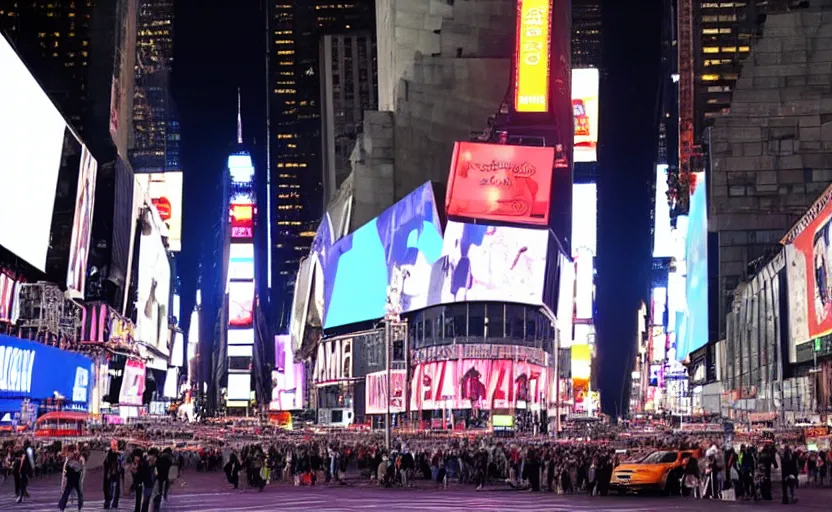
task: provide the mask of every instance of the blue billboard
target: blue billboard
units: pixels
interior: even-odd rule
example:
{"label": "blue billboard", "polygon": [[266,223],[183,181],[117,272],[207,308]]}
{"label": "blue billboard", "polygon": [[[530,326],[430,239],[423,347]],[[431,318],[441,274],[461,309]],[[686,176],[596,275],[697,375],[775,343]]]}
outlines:
{"label": "blue billboard", "polygon": [[690,201],[685,249],[685,256],[687,273],[685,293],[686,307],[678,325],[676,355],[677,360],[683,360],[692,352],[707,344],[709,331],[708,310],[708,290],[707,199],[705,173],[695,173]]}
{"label": "blue billboard", "polygon": [[93,381],[93,361],[88,357],[38,343],[0,334],[0,402],[6,405],[25,399],[40,400],[60,396],[77,408],[87,410]]}
{"label": "blue billboard", "polygon": [[[429,181],[386,210],[379,216],[327,248],[321,239],[316,245],[324,266],[324,328],[330,328],[384,317],[388,289],[395,274],[403,277],[402,308],[405,312],[427,306],[427,286],[420,286],[418,291],[410,292],[408,283],[429,282],[434,262],[441,258],[443,245],[442,230],[431,183]],[[326,233],[319,233],[318,238],[326,238]]]}

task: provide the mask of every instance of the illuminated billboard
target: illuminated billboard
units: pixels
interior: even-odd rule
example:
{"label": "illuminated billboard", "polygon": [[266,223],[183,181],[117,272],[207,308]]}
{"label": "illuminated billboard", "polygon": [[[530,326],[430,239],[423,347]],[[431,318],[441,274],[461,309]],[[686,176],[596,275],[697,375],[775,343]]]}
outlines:
{"label": "illuminated billboard", "polygon": [[[366,414],[386,414],[387,412],[396,413],[405,412],[406,374],[406,370],[391,370],[390,376],[388,381],[387,371],[378,372],[367,374],[365,378],[365,410]],[[392,394],[388,392],[388,387],[392,388]],[[387,402],[389,399],[389,409]]]}
{"label": "illuminated billboard", "polygon": [[0,205],[0,245],[41,271],[45,271],[59,171],[61,166],[66,126],[64,119],[4,37],[0,34],[0,133],[0,187],[4,192]]}
{"label": "illuminated billboard", "polygon": [[182,232],[182,222],[183,208],[182,204],[183,184],[183,172],[178,172],[138,174],[136,176],[142,187],[146,191],[167,229],[167,234],[169,249],[173,252],[181,252]]}
{"label": "illuminated billboard", "polygon": [[244,152],[230,155],[227,163],[232,182],[242,184],[253,183],[255,171],[252,162],[251,156],[247,153]]}
{"label": "illuminated billboard", "polygon": [[690,353],[708,343],[708,263],[706,185],[704,172],[693,173],[686,241],[686,307],[681,326],[677,324],[677,335],[676,358],[681,361]]}
{"label": "illuminated billboard", "polygon": [[232,243],[230,246],[230,254],[228,274],[229,281],[238,280],[254,280],[254,245],[249,243]]}
{"label": "illuminated billboard", "polygon": [[579,248],[575,257],[576,273],[575,296],[575,313],[577,319],[588,320],[593,318],[594,288],[594,259],[592,253],[583,248]]}
{"label": "illuminated billboard", "polygon": [[658,258],[673,257],[673,240],[671,230],[670,208],[667,195],[669,190],[667,179],[668,166],[665,164],[656,166],[655,202],[654,211],[653,257]]}
{"label": "illuminated billboard", "polygon": [[666,308],[667,296],[667,288],[663,287],[656,287],[652,289],[651,306],[651,325],[660,326],[665,326],[665,322],[664,320]]}
{"label": "illuminated billboard", "polygon": [[146,372],[145,365],[142,361],[134,359],[128,359],[125,363],[123,374],[122,383],[119,395],[119,404],[123,405],[138,406],[142,406],[142,397],[145,390],[145,376]]}
{"label": "illuminated billboard", "polygon": [[[832,219],[832,202],[821,203],[828,194],[828,190],[810,211],[818,211],[814,218],[808,216],[797,223],[805,226],[786,247],[787,273],[789,292],[789,314],[790,336],[793,345],[798,345],[829,334],[832,330],[832,265],[832,238],[830,234],[830,219]],[[792,354],[796,353],[791,346]]]}
{"label": "illuminated billboard", "polygon": [[251,394],[251,373],[228,373],[228,379],[227,394],[226,401],[246,401],[250,400]]}
{"label": "illuminated billboard", "polygon": [[[137,315],[135,334],[138,341],[151,345],[165,355],[169,354],[169,309],[171,278],[171,267],[162,238],[163,225],[156,209],[145,201],[141,222],[143,227],[139,244],[138,298],[136,305]],[[140,184],[135,189],[141,190]]]}
{"label": "illuminated billboard", "polygon": [[597,216],[598,206],[597,183],[577,183],[573,185],[572,206],[572,230],[571,241],[572,255],[576,257],[578,249],[586,249],[593,255],[597,255]]}
{"label": "illuminated billboard", "polygon": [[83,298],[85,290],[86,272],[93,218],[95,194],[98,164],[86,146],[82,146],[72,230],[70,250],[66,284],[69,295],[74,298]]}
{"label": "illuminated billboard", "polygon": [[232,238],[240,238],[249,239],[253,237],[254,215],[255,208],[254,204],[248,203],[232,203],[230,206],[230,212],[231,234]]}
{"label": "illuminated billboard", "polygon": [[572,98],[573,118],[575,134],[574,141],[574,152],[573,157],[575,162],[597,162],[598,123],[599,111],[599,73],[597,68],[580,68],[572,70]]}
{"label": "illuminated billboard", "polygon": [[255,286],[253,281],[243,281],[239,282],[233,281],[228,284],[228,324],[232,327],[251,327],[253,324],[253,312],[254,304]]}
{"label": "illuminated billboard", "polygon": [[515,111],[520,112],[538,113],[549,112],[549,89],[551,34],[551,0],[518,0],[517,7],[515,61]]}
{"label": "illuminated billboard", "polygon": [[269,409],[275,411],[287,411],[303,409],[304,399],[305,367],[303,363],[294,361],[290,335],[275,336],[275,368],[272,374],[272,394]]}
{"label": "illuminated billboard", "polygon": [[574,344],[571,348],[571,373],[574,389],[587,389],[589,385],[589,381],[591,376],[591,349],[589,344]]}
{"label": "illuminated billboard", "polygon": [[254,341],[254,331],[252,327],[247,329],[243,328],[244,329],[229,329],[227,332],[227,345],[253,345]]}
{"label": "illuminated billboard", "polygon": [[554,154],[554,149],[550,147],[536,147],[466,142],[457,142],[454,148],[446,198],[446,213],[451,216],[539,225],[548,225]]}
{"label": "illuminated billboard", "polygon": [[563,349],[571,346],[573,339],[573,327],[575,304],[575,282],[576,278],[575,265],[565,254],[559,254],[559,265],[560,271],[557,313],[557,325],[560,332],[560,345]]}

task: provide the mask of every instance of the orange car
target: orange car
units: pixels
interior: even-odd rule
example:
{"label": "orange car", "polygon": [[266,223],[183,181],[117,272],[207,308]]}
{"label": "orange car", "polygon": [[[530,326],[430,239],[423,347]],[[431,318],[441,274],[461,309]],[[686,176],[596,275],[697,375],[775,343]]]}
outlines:
{"label": "orange car", "polygon": [[690,450],[672,451],[656,451],[635,462],[624,463],[615,468],[612,475],[610,485],[612,489],[620,493],[646,491],[657,491],[672,494],[678,494],[680,490],[680,483],[686,462],[695,452]]}

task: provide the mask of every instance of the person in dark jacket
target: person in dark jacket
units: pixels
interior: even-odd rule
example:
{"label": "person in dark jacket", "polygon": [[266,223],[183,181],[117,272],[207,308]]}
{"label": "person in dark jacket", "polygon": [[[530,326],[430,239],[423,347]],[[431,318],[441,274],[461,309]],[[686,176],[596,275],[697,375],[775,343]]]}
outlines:
{"label": "person in dark jacket", "polygon": [[134,512],[147,512],[149,511],[153,490],[156,483],[156,472],[155,468],[156,458],[158,454],[157,450],[151,449],[145,457],[142,457],[142,451],[137,449],[133,454],[135,459],[138,458],[138,466],[134,480],[136,483],[136,504]]}
{"label": "person in dark jacket", "polygon": [[121,455],[118,449],[118,442],[112,439],[110,447],[105,456],[103,468],[104,509],[117,508],[120,496],[122,472],[121,459]]}
{"label": "person in dark jacket", "polygon": [[76,492],[78,511],[82,510],[84,501],[83,486],[83,479],[85,471],[85,459],[73,444],[67,447],[67,454],[64,466],[62,483],[63,485],[61,496],[58,503],[59,510],[64,511],[72,492]]}
{"label": "person in dark jacket", "polygon": [[530,487],[532,492],[540,492],[540,465],[535,451],[530,449],[528,452],[523,471],[525,474],[522,476],[529,481]]}
{"label": "person in dark jacket", "polygon": [[159,492],[161,497],[167,502],[170,483],[169,478],[170,474],[170,470],[173,465],[173,458],[171,448],[165,448],[158,459],[156,465],[156,469],[159,486]]}
{"label": "person in dark jacket", "polygon": [[782,495],[783,493],[782,503],[787,504],[796,503],[795,492],[799,471],[799,467],[797,458],[788,445],[785,445],[781,454],[781,462],[780,466],[782,481]]}
{"label": "person in dark jacket", "polygon": [[227,464],[225,465],[224,469],[228,482],[232,485],[234,489],[238,489],[239,483],[239,473],[241,469],[241,465],[238,458],[236,453],[232,453]]}

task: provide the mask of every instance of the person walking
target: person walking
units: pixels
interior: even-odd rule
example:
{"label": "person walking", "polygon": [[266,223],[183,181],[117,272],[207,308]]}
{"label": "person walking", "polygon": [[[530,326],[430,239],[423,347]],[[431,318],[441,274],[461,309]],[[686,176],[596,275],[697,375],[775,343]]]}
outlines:
{"label": "person walking", "polygon": [[103,466],[104,509],[117,509],[120,497],[122,473],[121,455],[118,448],[118,441],[114,439],[110,442],[110,447],[105,455]]}
{"label": "person walking", "polygon": [[781,475],[782,495],[782,504],[792,504],[797,502],[795,495],[795,490],[797,483],[799,471],[799,466],[797,457],[792,451],[788,445],[785,445],[781,454]]}
{"label": "person walking", "polygon": [[173,458],[171,448],[165,448],[161,454],[156,464],[156,469],[159,487],[159,493],[163,500],[168,501],[168,496],[170,484],[170,470],[173,465]]}
{"label": "person walking", "polygon": [[229,459],[224,468],[227,480],[232,485],[234,489],[238,489],[239,485],[239,473],[241,469],[241,465],[238,458],[236,453],[232,452]]}
{"label": "person walking", "polygon": [[67,503],[72,492],[75,491],[78,505],[78,510],[82,510],[84,501],[83,488],[83,482],[85,474],[85,459],[74,445],[69,445],[66,450],[66,457],[63,469],[62,484],[62,492],[58,503],[58,507],[62,512],[66,509]]}

